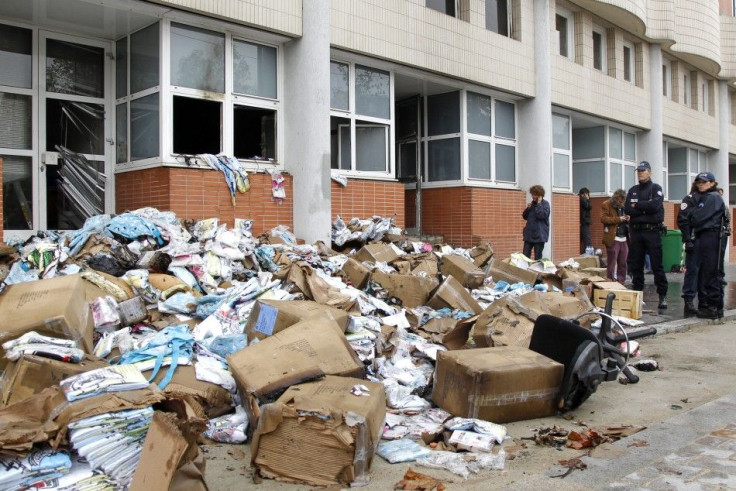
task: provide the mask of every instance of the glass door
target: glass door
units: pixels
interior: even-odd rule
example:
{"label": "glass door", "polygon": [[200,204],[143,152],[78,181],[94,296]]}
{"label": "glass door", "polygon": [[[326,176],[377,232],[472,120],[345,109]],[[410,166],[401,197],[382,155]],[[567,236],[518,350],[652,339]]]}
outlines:
{"label": "glass door", "polygon": [[111,117],[110,59],[107,55],[111,50],[111,43],[71,37],[42,31],[39,35],[39,162],[38,170],[39,229],[63,230],[81,228],[86,218],[110,211],[112,203],[109,182],[113,146]]}

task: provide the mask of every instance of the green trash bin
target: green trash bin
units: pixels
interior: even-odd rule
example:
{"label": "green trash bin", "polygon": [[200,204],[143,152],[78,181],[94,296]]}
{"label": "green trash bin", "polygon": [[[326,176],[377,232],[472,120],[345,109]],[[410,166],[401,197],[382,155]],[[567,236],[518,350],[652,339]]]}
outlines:
{"label": "green trash bin", "polygon": [[672,271],[674,266],[680,267],[682,260],[683,247],[682,238],[682,232],[678,229],[668,229],[666,233],[662,238],[663,266],[665,272],[667,273]]}

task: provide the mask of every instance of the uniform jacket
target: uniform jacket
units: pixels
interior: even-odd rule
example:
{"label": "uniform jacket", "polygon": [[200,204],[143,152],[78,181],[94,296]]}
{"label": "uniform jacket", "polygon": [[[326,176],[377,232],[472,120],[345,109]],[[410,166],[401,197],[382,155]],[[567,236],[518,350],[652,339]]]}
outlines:
{"label": "uniform jacket", "polygon": [[600,220],[604,225],[604,229],[603,242],[606,247],[612,247],[615,241],[618,225],[622,223],[621,214],[614,204],[612,198],[604,202],[601,206],[601,215]]}
{"label": "uniform jacket", "polygon": [[697,195],[697,206],[689,215],[690,224],[695,235],[706,230],[720,230],[721,225],[729,222],[728,217],[728,210],[721,196],[714,190]]}
{"label": "uniform jacket", "polygon": [[[631,225],[640,224],[661,224],[664,220],[663,193],[660,185],[653,183],[651,179],[644,183],[637,184],[631,187],[628,192],[625,203],[625,213],[629,215]],[[636,207],[630,206],[636,202]]]}
{"label": "uniform jacket", "polygon": [[692,229],[690,223],[690,215],[697,206],[697,193],[692,193],[687,195],[683,198],[678,212],[677,221],[678,228],[681,230],[683,242],[688,242],[693,240]]}
{"label": "uniform jacket", "polygon": [[523,230],[523,239],[525,242],[538,243],[544,243],[548,241],[549,235],[549,226],[550,206],[548,201],[542,199],[540,203],[532,203],[531,207],[525,209],[522,216],[527,222]]}

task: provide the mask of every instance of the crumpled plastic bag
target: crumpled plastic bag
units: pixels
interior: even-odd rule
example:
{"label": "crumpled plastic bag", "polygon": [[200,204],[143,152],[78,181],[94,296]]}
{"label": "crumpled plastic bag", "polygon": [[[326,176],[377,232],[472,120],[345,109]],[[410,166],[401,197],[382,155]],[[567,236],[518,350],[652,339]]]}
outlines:
{"label": "crumpled plastic bag", "polygon": [[208,422],[207,428],[204,432],[205,437],[218,442],[225,443],[244,443],[247,439],[246,431],[249,423],[247,414],[242,406],[237,406],[234,413],[221,416],[213,419]]}
{"label": "crumpled plastic bag", "polygon": [[506,453],[502,448],[497,454],[491,453],[478,454],[480,453],[458,453],[446,451],[435,451],[423,457],[416,459],[416,464],[422,466],[430,468],[443,469],[447,470],[466,479],[473,473],[477,473],[483,470],[504,470]]}
{"label": "crumpled plastic bag", "polygon": [[392,464],[396,463],[409,462],[431,455],[432,450],[419,444],[412,440],[406,439],[398,439],[400,440],[381,441],[378,445],[377,450],[377,454]]}

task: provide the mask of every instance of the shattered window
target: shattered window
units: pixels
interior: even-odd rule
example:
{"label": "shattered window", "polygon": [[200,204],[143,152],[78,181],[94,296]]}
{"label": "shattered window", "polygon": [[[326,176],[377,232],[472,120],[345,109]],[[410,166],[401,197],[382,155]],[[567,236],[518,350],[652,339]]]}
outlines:
{"label": "shattered window", "polygon": [[104,105],[46,98],[46,151],[55,151],[55,145],[61,145],[74,152],[104,155]]}
{"label": "shattered window", "polygon": [[331,61],[330,66],[330,79],[331,101],[331,108],[349,111],[349,66],[348,64]]}
{"label": "shattered window", "polygon": [[384,71],[356,65],[355,72],[355,95],[356,113],[361,115],[387,119],[390,117],[390,77],[389,73]]}
{"label": "shattered window", "polygon": [[46,46],[46,91],[55,93],[88,96],[100,98],[104,96],[104,52],[103,48],[58,40],[48,39]]}
{"label": "shattered window", "polygon": [[277,48],[239,40],[233,40],[233,89],[235,93],[274,99],[277,97]]}
{"label": "shattered window", "polygon": [[212,92],[224,93],[225,73],[225,38],[224,34],[181,24],[171,23],[171,85]]}
{"label": "shattered window", "polygon": [[271,110],[235,105],[234,110],[233,134],[234,156],[241,159],[254,159],[259,160],[275,158],[276,140],[276,110]]}
{"label": "shattered window", "polygon": [[221,102],[179,96],[175,96],[173,106],[173,150],[175,154],[192,155],[207,153],[216,154],[221,152],[221,145],[220,130],[222,122],[222,106]]}

